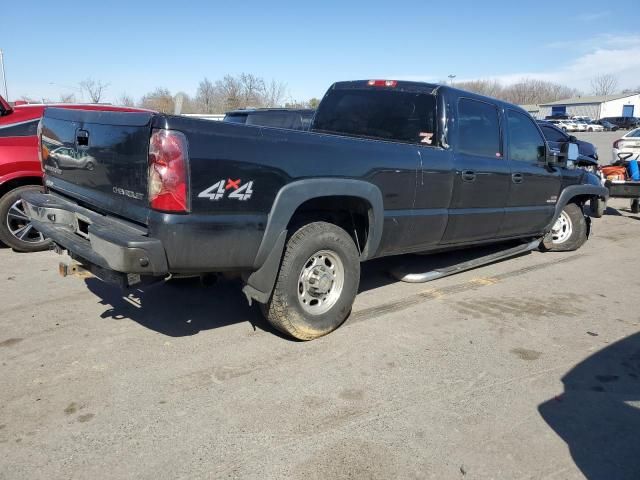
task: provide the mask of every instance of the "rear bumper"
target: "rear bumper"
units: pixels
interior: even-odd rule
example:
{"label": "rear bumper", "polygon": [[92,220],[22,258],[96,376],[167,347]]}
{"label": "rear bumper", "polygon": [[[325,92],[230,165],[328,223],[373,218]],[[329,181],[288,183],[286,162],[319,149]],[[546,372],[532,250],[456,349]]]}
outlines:
{"label": "rear bumper", "polygon": [[124,222],[116,218],[101,215],[56,195],[33,192],[28,192],[23,195],[25,209],[35,228],[61,247],[69,251],[72,256],[106,269],[124,273],[136,273],[142,275],[160,276],[169,273],[166,253],[161,241],[150,237],[145,229]]}

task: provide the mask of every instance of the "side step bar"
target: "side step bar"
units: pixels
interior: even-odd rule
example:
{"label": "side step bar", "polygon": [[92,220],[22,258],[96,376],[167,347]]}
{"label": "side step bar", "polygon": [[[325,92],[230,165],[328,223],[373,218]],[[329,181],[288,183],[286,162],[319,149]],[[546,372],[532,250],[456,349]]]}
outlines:
{"label": "side step bar", "polygon": [[542,239],[539,238],[528,243],[520,245],[467,261],[441,268],[421,273],[406,273],[406,268],[397,268],[390,271],[391,275],[398,280],[409,283],[422,283],[427,282],[447,276],[459,273],[481,266],[511,257],[537,249]]}

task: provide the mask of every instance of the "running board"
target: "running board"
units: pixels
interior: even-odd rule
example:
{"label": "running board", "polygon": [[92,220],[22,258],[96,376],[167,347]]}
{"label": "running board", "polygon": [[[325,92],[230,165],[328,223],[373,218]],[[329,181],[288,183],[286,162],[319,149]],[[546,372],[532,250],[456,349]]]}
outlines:
{"label": "running board", "polygon": [[511,257],[537,249],[541,242],[540,238],[525,244],[520,245],[467,261],[449,266],[421,273],[406,273],[406,269],[397,268],[390,271],[391,275],[398,280],[409,283],[422,283],[427,282],[447,276],[455,274]]}

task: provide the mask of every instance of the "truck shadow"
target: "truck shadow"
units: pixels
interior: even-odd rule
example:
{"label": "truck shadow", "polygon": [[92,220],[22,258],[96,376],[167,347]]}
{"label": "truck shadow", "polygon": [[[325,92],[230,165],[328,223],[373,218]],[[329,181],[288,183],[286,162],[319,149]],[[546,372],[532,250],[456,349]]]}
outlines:
{"label": "truck shadow", "polygon": [[[240,281],[220,279],[217,283],[211,286],[203,286],[198,279],[183,279],[157,283],[128,291],[106,284],[95,278],[86,278],[85,282],[88,289],[99,298],[100,304],[107,307],[100,317],[116,320],[130,319],[145,327],[165,335],[175,337],[195,335],[201,331],[213,329],[239,323],[247,322],[255,329],[260,329],[288,339],[270,326],[263,317],[256,303],[250,308],[244,295],[241,291],[242,285]],[[398,281],[389,274],[392,269],[400,268],[406,271],[419,272],[444,267],[484,255],[503,247],[492,246],[430,255],[405,255],[378,259],[363,263],[359,293],[382,287]]]}
{"label": "truck shadow", "polygon": [[640,395],[640,333],[636,333],[617,342],[596,353],[577,365],[562,378],[564,393],[540,405],[539,412],[552,429],[567,443],[573,459],[587,479],[594,480],[614,479],[619,480],[640,478]]}
{"label": "truck shadow", "polygon": [[241,291],[241,285],[239,281],[222,280],[212,286],[202,286],[198,279],[185,279],[159,283],[128,291],[106,284],[95,278],[89,278],[84,281],[88,289],[100,299],[100,303],[108,308],[101,314],[101,318],[117,320],[130,319],[145,327],[167,336],[178,337],[195,335],[204,330],[214,329],[234,324],[247,322],[255,329],[259,329],[279,335],[264,319],[256,305],[249,307],[246,299]]}

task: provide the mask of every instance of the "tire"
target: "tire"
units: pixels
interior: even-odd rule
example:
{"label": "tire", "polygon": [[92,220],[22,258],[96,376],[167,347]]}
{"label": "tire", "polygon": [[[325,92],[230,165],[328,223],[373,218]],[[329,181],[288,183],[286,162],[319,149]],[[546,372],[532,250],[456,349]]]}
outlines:
{"label": "tire", "polygon": [[632,213],[636,214],[640,213],[640,199],[634,198],[636,199],[632,199],[631,202],[630,209]]}
{"label": "tire", "polygon": [[313,222],[300,227],[288,240],[272,296],[268,303],[262,307],[263,314],[274,328],[299,340],[310,340],[327,334],[339,327],[346,319],[350,312],[358,289],[360,277],[360,258],[355,243],[346,231],[336,225],[324,222]]}
{"label": "tire", "polygon": [[552,241],[548,243],[542,242],[541,249],[548,251],[574,251],[581,247],[587,240],[587,222],[581,207],[574,203],[570,203],[565,206],[553,227],[551,233]]}
{"label": "tire", "polygon": [[48,250],[51,240],[46,239],[32,227],[23,210],[21,197],[22,193],[29,191],[41,191],[41,187],[33,185],[28,185],[15,188],[6,193],[0,200],[0,241],[17,251],[22,252],[34,252]]}
{"label": "tire", "polygon": [[607,206],[606,205],[606,201],[600,198],[593,198],[590,202],[590,211],[591,215],[595,218],[601,218],[606,210]]}

